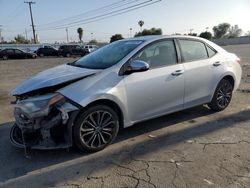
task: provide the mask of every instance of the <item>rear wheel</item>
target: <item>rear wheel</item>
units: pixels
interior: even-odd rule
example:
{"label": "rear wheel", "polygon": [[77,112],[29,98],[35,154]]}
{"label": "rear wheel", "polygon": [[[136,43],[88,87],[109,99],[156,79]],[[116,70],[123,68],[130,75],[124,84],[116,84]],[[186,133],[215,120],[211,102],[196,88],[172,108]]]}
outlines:
{"label": "rear wheel", "polygon": [[119,120],[117,115],[115,111],[109,107],[104,105],[98,105],[89,108],[81,114],[77,121],[76,120],[76,124],[74,128],[74,139],[76,144],[78,148],[84,151],[93,152],[95,152],[103,149],[114,141],[118,133],[119,127]]}
{"label": "rear wheel", "polygon": [[226,79],[222,79],[219,83],[215,91],[212,101],[208,105],[212,110],[217,111],[221,111],[223,110],[228,106],[230,102],[232,97],[233,87],[232,83],[228,80]]}
{"label": "rear wheel", "polygon": [[3,60],[7,60],[8,58],[7,54],[6,56],[5,54],[3,57]]}

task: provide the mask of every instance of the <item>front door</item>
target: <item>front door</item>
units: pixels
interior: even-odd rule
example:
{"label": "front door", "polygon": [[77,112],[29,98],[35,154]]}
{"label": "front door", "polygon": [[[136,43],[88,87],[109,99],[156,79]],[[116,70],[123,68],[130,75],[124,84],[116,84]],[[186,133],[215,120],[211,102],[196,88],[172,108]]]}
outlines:
{"label": "front door", "polygon": [[183,107],[184,90],[184,86],[183,65],[177,63],[177,57],[175,45],[173,40],[162,40],[149,45],[139,52],[131,61],[136,60],[141,60],[147,62],[151,68],[147,71],[143,72],[133,73],[129,75],[125,75],[124,78],[127,101],[128,113],[131,121],[134,122],[155,117],[171,112],[182,109]]}

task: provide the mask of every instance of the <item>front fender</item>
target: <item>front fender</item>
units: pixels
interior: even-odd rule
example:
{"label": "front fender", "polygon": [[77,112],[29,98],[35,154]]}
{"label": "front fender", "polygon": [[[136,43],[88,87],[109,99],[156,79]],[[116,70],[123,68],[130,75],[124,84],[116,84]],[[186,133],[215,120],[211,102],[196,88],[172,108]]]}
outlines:
{"label": "front fender", "polygon": [[128,114],[125,106],[126,104],[126,94],[125,96],[123,77],[118,75],[116,71],[104,71],[99,74],[85,78],[57,91],[66,97],[83,107],[85,107],[90,104],[99,100],[106,99],[104,100],[109,100],[117,104],[120,108],[123,114],[124,120],[124,127],[125,127],[131,124],[128,120],[127,115]]}

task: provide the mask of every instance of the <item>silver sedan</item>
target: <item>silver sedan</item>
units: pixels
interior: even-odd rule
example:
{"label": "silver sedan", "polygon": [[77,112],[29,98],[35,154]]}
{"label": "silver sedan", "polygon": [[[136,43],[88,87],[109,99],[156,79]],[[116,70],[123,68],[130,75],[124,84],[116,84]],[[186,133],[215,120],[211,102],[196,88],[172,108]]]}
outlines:
{"label": "silver sedan", "polygon": [[206,104],[214,111],[224,110],[229,104],[234,90],[239,86],[242,71],[239,58],[234,54],[228,52],[210,41],[196,37],[178,36],[149,36],[117,41],[105,46],[74,62],[58,66],[40,73],[16,87],[11,94],[17,98],[14,112],[16,121],[11,130],[10,139],[14,145],[22,148],[39,149],[65,148],[70,147],[75,143],[81,150],[94,152],[102,149],[114,141],[120,128],[125,128],[139,122],[192,107],[197,105]]}

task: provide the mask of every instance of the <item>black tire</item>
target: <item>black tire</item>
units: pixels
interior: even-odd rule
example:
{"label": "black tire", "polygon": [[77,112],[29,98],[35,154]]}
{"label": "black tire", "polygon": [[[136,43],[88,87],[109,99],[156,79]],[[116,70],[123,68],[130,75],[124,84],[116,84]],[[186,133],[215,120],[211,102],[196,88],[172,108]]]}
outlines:
{"label": "black tire", "polygon": [[10,139],[12,144],[16,147],[20,148],[24,148],[24,146],[22,138],[22,133],[20,128],[15,124],[11,127],[10,134]]}
{"label": "black tire", "polygon": [[74,140],[76,145],[80,150],[90,152],[96,152],[102,150],[114,141],[118,133],[119,129],[119,120],[118,116],[115,111],[111,108],[105,105],[97,105],[88,108],[79,116],[74,127],[73,134]]}
{"label": "black tire", "polygon": [[211,102],[207,105],[214,111],[221,111],[225,109],[230,103],[232,96],[233,90],[233,86],[231,82],[230,81],[226,79],[222,79],[219,83],[216,89],[213,97]]}
{"label": "black tire", "polygon": [[8,58],[8,56],[7,55],[3,55],[2,59],[3,57],[3,60],[7,60]]}

